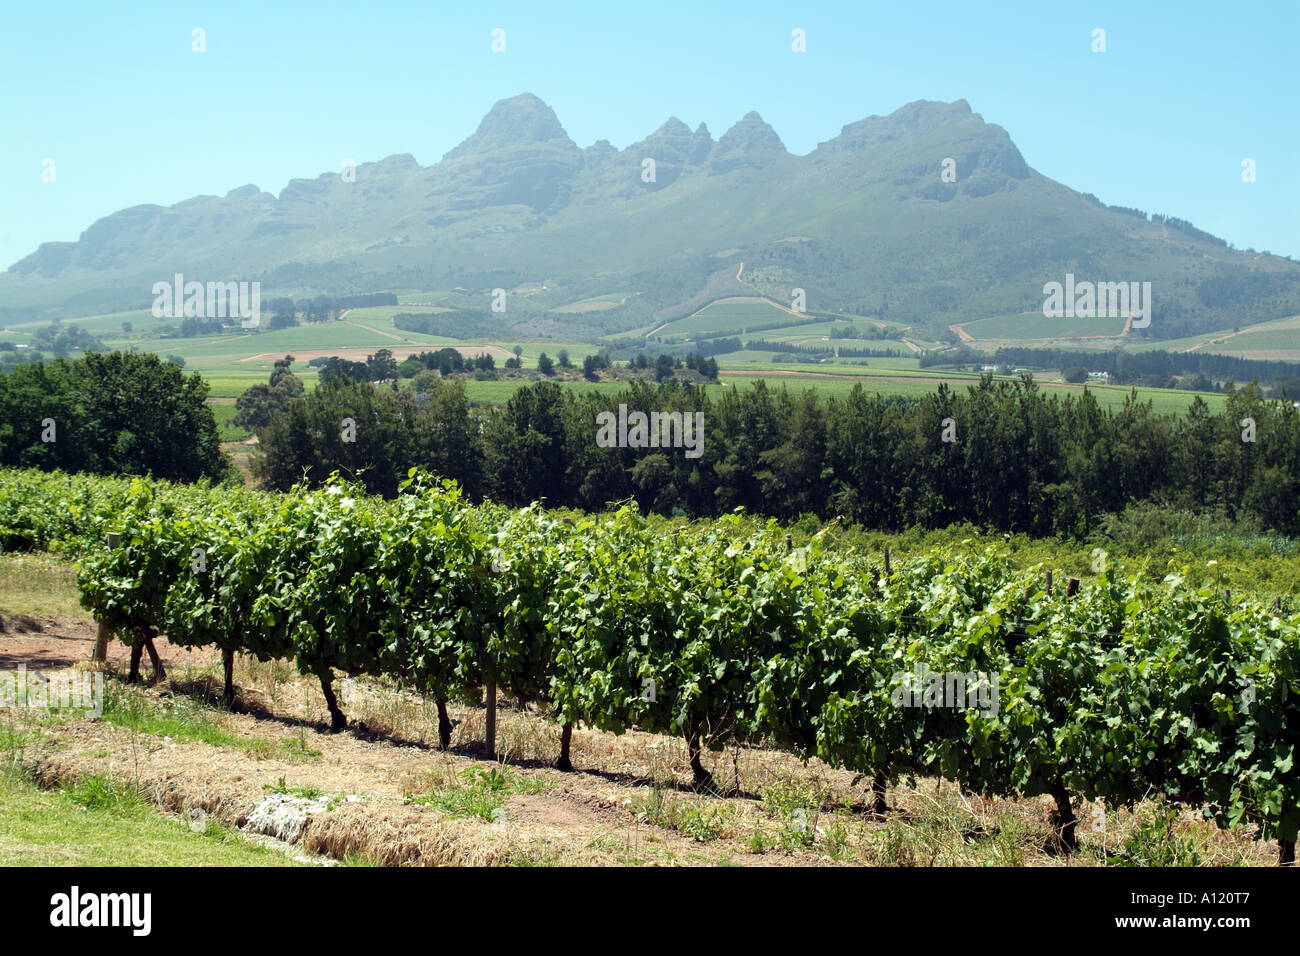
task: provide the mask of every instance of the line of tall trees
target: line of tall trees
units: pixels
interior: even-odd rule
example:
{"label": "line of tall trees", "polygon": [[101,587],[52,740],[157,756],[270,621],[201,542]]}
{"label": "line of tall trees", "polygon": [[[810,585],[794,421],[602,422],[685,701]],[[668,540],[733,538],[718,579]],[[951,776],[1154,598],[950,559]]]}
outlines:
{"label": "line of tall trees", "polygon": [[1198,375],[1217,381],[1249,381],[1253,379],[1269,382],[1279,378],[1300,376],[1300,362],[1254,360],[1225,355],[1198,352],[1174,353],[1159,350],[1136,352],[1062,350],[1010,347],[997,349],[988,364],[1049,368],[1080,366],[1094,372],[1106,372],[1126,384],[1125,376],[1153,376],[1168,377]]}
{"label": "line of tall trees", "polygon": [[[695,516],[719,515],[739,507],[788,520],[810,513],[879,528],[938,527],[965,520],[1000,530],[1081,536],[1130,502],[1152,500],[1192,510],[1222,509],[1229,517],[1249,515],[1276,531],[1300,535],[1300,410],[1266,398],[1256,385],[1229,388],[1217,415],[1198,396],[1185,415],[1162,414],[1133,397],[1120,409],[1103,409],[1090,392],[1063,397],[1045,394],[1029,379],[994,382],[990,376],[960,392],[944,387],[919,399],[881,396],[856,387],[845,399],[767,387],[763,382],[711,399],[700,386],[636,381],[618,395],[576,394],[548,381],[520,389],[501,409],[472,408],[459,381],[445,381],[418,396],[343,380],[296,400],[262,432],[257,472],[268,486],[285,489],[303,477],[322,482],[335,469],[360,478],[372,492],[393,495],[409,467],[417,465],[460,482],[470,495],[515,505],[545,498],[547,505],[599,510],[610,502],[634,498],[648,511]],[[682,447],[601,447],[596,443],[597,414],[622,406],[628,411],[704,413],[704,437],[700,456],[687,458]]]}

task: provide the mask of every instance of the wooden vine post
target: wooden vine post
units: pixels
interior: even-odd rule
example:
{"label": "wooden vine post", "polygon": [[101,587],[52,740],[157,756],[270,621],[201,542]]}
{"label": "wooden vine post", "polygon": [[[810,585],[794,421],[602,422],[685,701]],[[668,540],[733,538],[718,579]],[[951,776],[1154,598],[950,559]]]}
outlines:
{"label": "wooden vine post", "polygon": [[97,634],[91,658],[92,663],[106,663],[107,650],[110,634],[107,625],[102,621],[97,621]]}
{"label": "wooden vine post", "polygon": [[491,681],[486,686],[486,702],[485,736],[486,754],[488,759],[496,759],[495,742],[496,733],[497,699],[497,685],[495,681]]}

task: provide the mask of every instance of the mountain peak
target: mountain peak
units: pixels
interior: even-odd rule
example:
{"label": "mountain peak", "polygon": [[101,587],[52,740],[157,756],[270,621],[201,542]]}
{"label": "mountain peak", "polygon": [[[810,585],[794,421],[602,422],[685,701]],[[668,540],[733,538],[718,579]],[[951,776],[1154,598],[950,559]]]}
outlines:
{"label": "mountain peak", "polygon": [[564,205],[571,181],[583,165],[583,152],[567,135],[552,109],[536,96],[526,93],[496,102],[472,135],[443,157],[443,162],[430,171],[433,181],[429,197],[444,215],[492,206],[523,205],[536,212]]}
{"label": "mountain peak", "polygon": [[709,164],[713,172],[721,173],[742,167],[761,168],[780,158],[789,155],[775,130],[755,111],[749,111],[719,139],[716,148],[710,157]]}
{"label": "mountain peak", "polygon": [[531,143],[544,143],[560,141],[573,146],[553,110],[539,98],[529,92],[497,101],[481,121],[475,133],[447,154],[444,159],[506,147],[515,147]]}
{"label": "mountain peak", "polygon": [[691,132],[690,128],[685,123],[675,116],[670,116],[661,126],[656,132],[656,135],[662,134],[666,135],[690,137]]}

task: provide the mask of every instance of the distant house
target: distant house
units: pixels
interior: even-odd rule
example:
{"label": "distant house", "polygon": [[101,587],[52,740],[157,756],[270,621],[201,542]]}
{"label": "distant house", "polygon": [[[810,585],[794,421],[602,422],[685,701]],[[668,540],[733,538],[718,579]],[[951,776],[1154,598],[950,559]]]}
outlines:
{"label": "distant house", "polygon": [[260,324],[260,318],[250,318],[241,320],[241,329],[248,330],[255,330],[259,328]]}

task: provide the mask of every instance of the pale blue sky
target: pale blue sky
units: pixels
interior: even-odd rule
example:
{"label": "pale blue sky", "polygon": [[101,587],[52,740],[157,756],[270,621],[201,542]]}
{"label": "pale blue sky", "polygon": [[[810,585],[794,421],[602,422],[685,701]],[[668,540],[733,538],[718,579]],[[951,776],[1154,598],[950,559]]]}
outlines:
{"label": "pale blue sky", "polygon": [[[716,139],[749,109],[761,112],[792,152],[804,154],[851,122],[918,99],[965,100],[988,121],[1005,126],[1032,168],[1104,201],[1177,215],[1237,245],[1300,257],[1300,120],[1296,92],[1300,68],[1300,3],[1143,2],[777,3],[534,4],[359,3],[181,5],[10,4],[0,30],[0,175],[0,269],[51,240],[73,240],[98,217],[137,203],[171,204],[198,194],[221,194],[250,182],[277,194],[289,181],[402,152],[429,166],[473,131],[493,101],[527,91],[545,100],[580,147],[602,138],[626,147],[675,115],[690,125],[706,122]],[[1239,173],[1244,156],[1257,160],[1258,182],[1244,185]],[[791,53],[791,29],[807,33],[807,53]],[[191,52],[193,28],[206,29],[207,53]],[[1091,52],[1091,30],[1106,29],[1106,53]],[[506,30],[506,52],[491,53],[491,30]],[[56,161],[56,182],[41,182],[42,160]]]}

